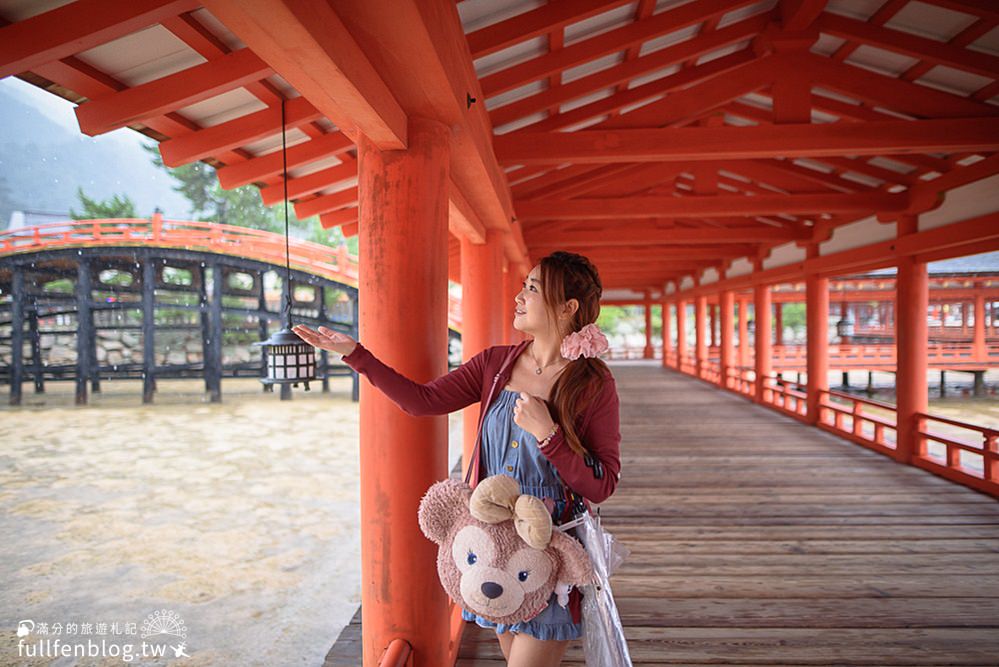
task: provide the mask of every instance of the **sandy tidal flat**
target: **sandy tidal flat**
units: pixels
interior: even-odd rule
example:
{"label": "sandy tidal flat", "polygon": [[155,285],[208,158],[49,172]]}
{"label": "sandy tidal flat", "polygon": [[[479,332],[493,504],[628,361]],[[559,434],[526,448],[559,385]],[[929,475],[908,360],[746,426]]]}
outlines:
{"label": "sandy tidal flat", "polygon": [[[18,658],[17,624],[22,620],[65,626],[61,635],[28,635],[33,640],[61,638],[63,644],[97,641],[140,644],[143,621],[159,610],[169,610],[184,619],[187,657],[135,660],[132,665],[321,665],[325,654],[360,602],[360,561],[357,404],[350,400],[350,378],[333,379],[331,393],[297,391],[292,402],[279,402],[277,394],[264,394],[255,380],[225,380],[222,404],[205,403],[199,381],[162,381],[155,405],[142,406],[139,384],[106,382],[87,407],[73,407],[70,384],[51,384],[38,396],[25,384],[25,407],[0,407],[0,618],[0,665],[122,665],[121,657]],[[460,449],[461,415],[450,415],[451,465]],[[135,624],[136,634],[96,634],[99,623]],[[176,646],[181,638],[162,634],[159,638]]]}

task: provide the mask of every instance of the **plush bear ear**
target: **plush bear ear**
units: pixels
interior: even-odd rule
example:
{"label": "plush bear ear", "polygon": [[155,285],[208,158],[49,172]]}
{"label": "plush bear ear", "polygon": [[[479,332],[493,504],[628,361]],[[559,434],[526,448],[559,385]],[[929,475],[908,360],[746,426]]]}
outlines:
{"label": "plush bear ear", "polygon": [[581,544],[573,538],[558,530],[554,530],[552,534],[549,548],[557,553],[560,561],[560,568],[557,574],[557,581],[579,586],[591,583],[595,575],[590,558]]}
{"label": "plush bear ear", "polygon": [[468,506],[472,492],[470,487],[463,482],[452,479],[446,479],[432,485],[421,500],[418,512],[420,528],[427,538],[438,544],[442,544],[446,538],[451,527],[459,520],[469,516]]}

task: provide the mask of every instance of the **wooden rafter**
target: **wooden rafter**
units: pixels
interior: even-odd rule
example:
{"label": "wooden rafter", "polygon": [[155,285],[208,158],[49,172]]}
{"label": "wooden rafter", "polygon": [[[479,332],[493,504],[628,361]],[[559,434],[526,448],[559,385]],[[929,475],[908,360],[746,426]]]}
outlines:
{"label": "wooden rafter", "polygon": [[686,128],[612,130],[586,130],[570,133],[518,133],[496,137],[496,155],[502,163],[517,164],[572,162],[597,164],[618,162],[671,161],[764,158],[774,155],[793,157],[872,155],[895,152],[950,152],[971,148],[993,151],[999,149],[999,125],[989,119],[960,118],[919,121],[888,121],[876,124],[823,125],[807,124],[736,127]]}
{"label": "wooden rafter", "polygon": [[127,2],[107,2],[103,0],[79,0],[0,28],[0,78],[25,72],[54,61],[69,57],[155,24],[181,13],[197,9],[200,3],[195,0],[131,0]]}

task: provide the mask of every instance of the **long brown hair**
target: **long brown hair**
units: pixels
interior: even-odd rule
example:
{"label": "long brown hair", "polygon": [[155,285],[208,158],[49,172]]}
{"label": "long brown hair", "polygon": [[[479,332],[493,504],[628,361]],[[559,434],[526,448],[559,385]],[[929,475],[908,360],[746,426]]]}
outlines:
{"label": "long brown hair", "polygon": [[[602,284],[596,267],[583,255],[561,251],[556,251],[541,259],[540,264],[543,297],[550,321],[558,323],[556,315],[558,307],[571,299],[576,299],[579,305],[570,322],[567,330],[559,332],[563,336],[580,330],[585,326],[596,321],[600,311],[599,301],[602,294]],[[575,417],[582,413],[603,387],[605,375],[610,373],[607,364],[598,358],[581,357],[570,361],[553,386],[548,401],[554,405],[556,414],[552,416],[559,424],[567,443],[573,451],[582,456],[588,453],[575,429]]]}

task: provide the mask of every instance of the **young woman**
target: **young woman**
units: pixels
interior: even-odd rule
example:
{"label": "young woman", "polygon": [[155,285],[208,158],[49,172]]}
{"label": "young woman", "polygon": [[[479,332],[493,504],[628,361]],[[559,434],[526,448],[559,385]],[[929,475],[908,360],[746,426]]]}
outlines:
{"label": "young woman", "polygon": [[[514,327],[531,337],[515,345],[489,347],[444,376],[425,384],[415,383],[384,364],[351,337],[321,326],[317,332],[299,324],[293,330],[309,344],[344,355],[343,360],[412,415],[445,414],[481,400],[482,407],[478,435],[482,453],[473,464],[472,486],[485,477],[505,473],[518,480],[522,492],[540,497],[551,510],[555,526],[572,518],[574,499],[600,503],[612,494],[620,477],[619,402],[614,379],[607,365],[596,356],[608,348],[606,339],[596,326],[602,286],[596,267],[582,255],[558,251],[542,259],[530,272],[515,300]],[[569,642],[582,636],[579,590],[573,589],[568,607],[559,606],[554,592],[547,608],[533,619],[511,625],[498,625],[463,609],[463,619],[495,629],[508,667],[558,667]],[[575,494],[566,498],[565,485]]]}

